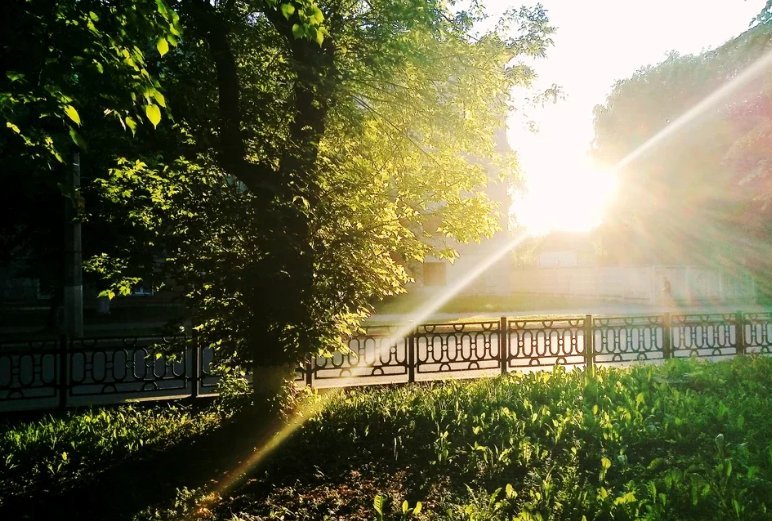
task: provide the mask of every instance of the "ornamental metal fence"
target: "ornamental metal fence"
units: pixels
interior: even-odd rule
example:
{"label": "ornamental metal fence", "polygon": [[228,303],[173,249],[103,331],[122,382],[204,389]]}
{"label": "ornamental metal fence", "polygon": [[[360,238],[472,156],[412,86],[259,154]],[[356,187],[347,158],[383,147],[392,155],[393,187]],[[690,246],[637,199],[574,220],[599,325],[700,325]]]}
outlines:
{"label": "ornamental metal fence", "polygon": [[[670,314],[639,316],[594,316],[536,319],[502,318],[491,320],[420,324],[409,328],[381,325],[368,327],[364,333],[348,338],[348,351],[328,357],[314,357],[296,368],[296,383],[325,387],[428,381],[451,377],[472,378],[516,371],[544,369],[558,365],[585,368],[692,357],[715,359],[747,354],[770,354],[772,350],[772,313],[737,313],[727,314]],[[219,379],[214,351],[188,336],[134,336],[126,337],[56,338],[32,338],[0,341],[0,411],[80,406],[138,400],[156,400],[215,395]]]}

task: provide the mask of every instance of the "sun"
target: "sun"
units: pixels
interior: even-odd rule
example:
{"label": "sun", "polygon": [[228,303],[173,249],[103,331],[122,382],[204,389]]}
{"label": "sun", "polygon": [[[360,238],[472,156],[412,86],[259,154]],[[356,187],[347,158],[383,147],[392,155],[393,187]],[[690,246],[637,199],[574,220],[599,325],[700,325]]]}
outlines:
{"label": "sun", "polygon": [[607,210],[617,189],[617,181],[612,172],[594,167],[587,158],[580,154],[567,154],[562,156],[558,153],[545,156],[525,169],[525,187],[520,196],[514,198],[512,211],[515,221],[531,235],[543,235],[554,231],[587,232],[601,224],[606,216]]}

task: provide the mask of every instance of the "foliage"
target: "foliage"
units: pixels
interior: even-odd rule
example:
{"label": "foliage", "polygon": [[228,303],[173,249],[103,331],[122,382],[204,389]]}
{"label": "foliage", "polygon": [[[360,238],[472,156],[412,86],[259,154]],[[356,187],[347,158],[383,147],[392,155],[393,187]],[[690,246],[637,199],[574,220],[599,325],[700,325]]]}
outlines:
{"label": "foliage", "polygon": [[[335,398],[329,407],[310,420],[288,445],[282,446],[275,462],[265,470],[268,474],[222,501],[213,517],[308,519],[340,514],[352,519],[379,518],[379,506],[384,518],[398,518],[404,500],[423,503],[418,519],[490,520],[721,519],[763,520],[769,517],[768,489],[772,484],[770,401],[766,390],[772,381],[772,358],[749,357],[714,363],[686,360],[671,361],[662,366],[640,366],[629,369],[600,368],[591,380],[581,371],[535,372],[485,380],[350,391]],[[362,488],[358,496],[335,500],[351,486]],[[314,477],[308,474],[308,461],[315,462]]]}
{"label": "foliage", "polygon": [[[694,55],[672,54],[660,64],[640,69],[630,78],[618,82],[604,104],[595,108],[595,157],[611,168],[631,153],[637,156],[619,172],[623,189],[611,214],[617,216],[604,231],[604,247],[613,261],[691,262],[700,264],[733,265],[739,258],[759,273],[763,273],[768,261],[768,247],[759,247],[759,243],[768,243],[772,231],[769,227],[772,196],[769,151],[772,144],[772,85],[767,67],[757,70],[754,78],[739,81],[744,71],[772,50],[772,21],[761,15],[753,27],[717,49]],[[687,124],[680,123],[680,118],[699,105]],[[649,149],[645,143],[653,139],[656,144]]]}
{"label": "foliage", "polygon": [[3,462],[3,478],[0,482],[0,507],[5,497],[34,494],[56,485],[57,490],[62,490],[80,481],[90,480],[116,463],[149,451],[159,451],[216,427],[235,410],[226,406],[199,408],[181,405],[163,405],[149,406],[126,405],[114,408],[91,409],[58,415],[48,415],[38,420],[6,424],[0,427],[0,458]]}
{"label": "foliage", "polygon": [[[128,294],[135,285],[172,288],[187,296],[201,340],[216,348],[221,361],[243,367],[252,362],[283,366],[314,352],[336,350],[381,297],[401,292],[410,278],[407,265],[431,255],[453,259],[455,245],[489,236],[496,228],[498,207],[484,194],[489,173],[497,169],[504,181],[515,175],[515,156],[495,147],[494,133],[504,124],[511,88],[530,84],[534,73],[525,61],[545,54],[552,30],[541,6],[509,10],[498,24],[485,23],[485,12],[475,5],[466,10],[439,2],[244,1],[134,2],[71,1],[10,3],[2,49],[14,58],[9,74],[0,79],[4,181],[18,180],[21,197],[9,196],[1,235],[19,240],[7,249],[37,258],[52,272],[52,284],[61,288],[60,247],[58,201],[63,193],[83,224],[85,266],[109,298]],[[72,150],[80,150],[84,188],[75,192],[66,181]],[[50,203],[42,216],[31,210],[43,192]],[[22,45],[31,34],[35,45]]]}
{"label": "foliage", "polygon": [[[178,15],[168,8],[164,0],[144,0],[133,2],[14,0],[0,5],[0,60],[4,65],[0,83],[0,152],[4,190],[0,192],[0,263],[41,281],[41,290],[55,294],[51,305],[58,304],[62,283],[61,276],[63,203],[73,206],[76,218],[82,221],[99,214],[98,207],[87,205],[81,193],[70,185],[68,173],[73,169],[74,151],[81,151],[83,180],[105,176],[105,164],[122,144],[151,126],[145,114],[159,115],[167,105],[158,78],[158,62],[161,57],[156,47],[161,41],[172,47],[177,44],[181,29]],[[84,255],[101,253],[93,247],[101,237],[87,228]],[[118,233],[104,235],[116,244],[122,242]]]}
{"label": "foliage", "polygon": [[134,134],[144,112],[153,125],[157,125],[165,99],[148,67],[153,60],[147,56],[149,49],[162,41],[167,52],[169,43],[175,45],[180,34],[179,16],[168,8],[164,0],[135,2],[131,5],[69,0],[54,3],[35,1],[4,4],[3,23],[3,61],[8,68],[0,81],[0,115],[4,121],[2,147],[13,146],[13,139],[23,142],[23,151],[38,169],[67,163],[67,150],[73,145],[85,150],[86,142],[80,134],[81,127],[88,128],[101,118],[112,120]]}
{"label": "foliage", "polygon": [[100,211],[93,216],[112,228],[127,230],[121,243],[106,242],[102,264],[90,264],[107,280],[113,294],[126,287],[127,277],[172,281],[188,293],[200,336],[234,364],[255,362],[283,364],[312,352],[337,350],[379,298],[401,292],[410,276],[405,266],[429,255],[454,258],[454,245],[491,235],[496,225],[495,206],[484,193],[488,170],[498,168],[503,178],[514,176],[514,157],[494,148],[494,130],[502,126],[512,85],[527,85],[534,75],[522,58],[544,55],[551,31],[543,8],[524,8],[508,13],[504,24],[483,34],[472,34],[481,12],[452,12],[442,5],[392,1],[380,3],[193,2],[176,5],[186,37],[167,61],[161,76],[176,124],[148,147],[158,155],[116,155],[107,172],[91,187]]}

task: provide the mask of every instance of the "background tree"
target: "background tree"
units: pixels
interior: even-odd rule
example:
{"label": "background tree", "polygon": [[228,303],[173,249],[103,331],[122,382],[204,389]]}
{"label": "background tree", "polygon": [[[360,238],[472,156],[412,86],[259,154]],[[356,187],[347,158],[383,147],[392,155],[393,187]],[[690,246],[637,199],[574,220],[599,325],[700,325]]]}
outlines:
{"label": "background tree", "polygon": [[[611,215],[616,218],[605,228],[607,250],[620,261],[690,262],[704,265],[731,267],[742,261],[760,273],[767,268],[770,235],[769,220],[770,171],[772,86],[769,74],[759,74],[756,78],[734,89],[732,95],[711,106],[620,172],[622,189]],[[747,67],[772,50],[772,23],[761,15],[749,30],[715,50],[692,56],[671,55],[659,65],[643,68],[630,78],[617,83],[605,104],[595,108],[595,156],[611,167],[669,125],[716,90],[728,84]]]}
{"label": "background tree", "polygon": [[[57,303],[63,275],[63,229],[62,194],[76,207],[79,220],[85,218],[83,199],[79,193],[72,193],[66,180],[76,149],[89,154],[82,173],[87,179],[104,175],[117,147],[136,131],[158,124],[165,103],[154,69],[156,60],[176,44],[179,33],[178,17],[162,0],[125,3],[65,0],[60,2],[11,0],[0,5],[0,61],[5,65],[0,81],[0,152],[4,189],[0,193],[0,265],[14,264],[15,268],[39,279],[44,289],[53,292]],[[87,252],[93,242],[86,241]]]}

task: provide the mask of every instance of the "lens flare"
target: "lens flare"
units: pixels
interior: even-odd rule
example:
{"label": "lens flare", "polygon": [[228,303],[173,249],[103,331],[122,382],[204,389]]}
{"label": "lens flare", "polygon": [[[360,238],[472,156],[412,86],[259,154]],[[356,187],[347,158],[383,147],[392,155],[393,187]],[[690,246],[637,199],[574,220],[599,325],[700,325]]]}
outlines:
{"label": "lens flare", "polygon": [[617,172],[623,169],[645,154],[649,152],[658,145],[714,106],[719,104],[747,84],[765,74],[769,74],[772,67],[772,51],[769,51],[732,79],[720,87],[688,110],[622,159],[614,166],[613,171]]}
{"label": "lens flare", "polygon": [[[724,100],[738,89],[767,71],[772,65],[772,52],[769,52],[737,76],[693,107],[622,159],[611,171],[617,172],[627,166],[684,127],[698,116]],[[233,489],[270,454],[306,422],[308,418],[322,411],[341,390],[327,392],[307,401],[268,441],[259,445],[250,456],[227,473],[214,489],[213,500]],[[470,269],[465,276],[428,301],[410,314],[408,323],[399,327],[392,335],[381,344],[385,348],[411,333],[414,323],[423,321],[475,280],[480,275],[528,237],[527,233],[519,233]]]}

